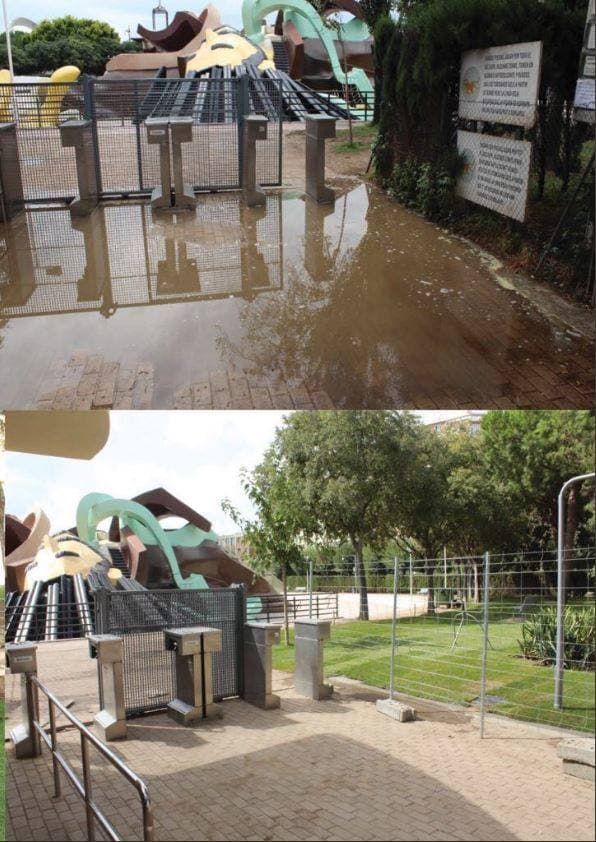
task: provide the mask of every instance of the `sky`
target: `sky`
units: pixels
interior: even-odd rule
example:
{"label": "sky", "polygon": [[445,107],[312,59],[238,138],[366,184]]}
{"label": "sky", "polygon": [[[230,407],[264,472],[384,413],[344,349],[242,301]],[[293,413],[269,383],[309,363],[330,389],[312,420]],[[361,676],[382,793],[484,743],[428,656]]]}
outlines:
{"label": "sky", "polygon": [[[6,452],[2,474],[5,479],[6,511],[22,518],[38,503],[48,514],[53,532],[74,526],[77,505],[82,496],[93,491],[128,499],[146,490],[162,486],[210,520],[219,535],[238,531],[238,526],[221,511],[221,501],[226,497],[247,517],[253,512],[240,484],[240,470],[255,468],[287,412],[249,410],[217,412],[182,411],[110,412],[110,436],[103,450],[90,461]],[[461,411],[425,411],[418,413],[425,422],[461,415]]]}
{"label": "sky", "polygon": [[[59,17],[69,14],[78,17],[88,17],[108,22],[118,31],[122,38],[126,38],[126,31],[129,26],[132,34],[136,34],[137,23],[152,28],[152,18],[151,14],[153,7],[158,5],[157,0],[124,0],[120,3],[113,2],[92,4],[82,7],[74,0],[6,0],[8,8],[8,18],[10,22],[17,17],[26,17],[37,23],[43,19]],[[214,4],[220,12],[223,22],[237,28],[241,28],[241,0],[215,0]],[[163,0],[162,4],[168,10],[170,22],[177,10],[188,10],[199,14],[207,3],[200,0],[187,3],[174,3]],[[3,22],[0,29],[4,29]]]}

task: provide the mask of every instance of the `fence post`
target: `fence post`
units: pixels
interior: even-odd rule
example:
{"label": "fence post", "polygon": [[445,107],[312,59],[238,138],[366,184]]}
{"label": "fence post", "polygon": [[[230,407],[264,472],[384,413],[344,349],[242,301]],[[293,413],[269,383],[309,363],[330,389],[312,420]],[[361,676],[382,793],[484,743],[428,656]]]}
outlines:
{"label": "fence post", "polygon": [[171,179],[170,156],[169,126],[167,118],[147,118],[145,122],[147,133],[147,142],[151,145],[159,145],[160,171],[160,186],[154,187],[151,196],[151,209],[171,208]]}
{"label": "fence post", "polygon": [[192,142],[193,117],[169,117],[172,151],[174,186],[174,207],[194,209],[196,203],[196,199],[192,185],[184,184],[181,143]]}
{"label": "fence post", "polygon": [[175,652],[175,671],[176,697],[167,705],[167,714],[179,724],[190,725],[208,719],[223,717],[223,712],[220,705],[214,703],[213,694],[213,681],[212,658],[214,653],[222,651],[222,632],[218,629],[206,627],[191,627],[164,630],[165,646],[167,651]]}
{"label": "fence post", "polygon": [[78,191],[78,195],[69,206],[71,213],[76,216],[89,216],[98,204],[99,198],[99,190],[97,180],[97,170],[93,140],[92,122],[90,120],[78,121],[73,120],[62,123],[59,128],[62,147],[73,147],[75,151]]}
{"label": "fence post", "polygon": [[103,192],[101,169],[101,163],[97,125],[96,100],[95,102],[96,91],[93,79],[85,75],[83,82],[83,91],[85,118],[91,121],[92,127],[92,134],[94,154],[96,170],[96,181],[98,192],[101,196]]}
{"label": "fence post", "polygon": [[7,664],[13,674],[20,674],[21,690],[21,706],[22,722],[9,731],[9,737],[15,748],[15,754],[18,759],[37,757],[41,752],[40,737],[33,723],[39,719],[39,705],[37,688],[30,679],[37,675],[36,645],[28,643],[19,644],[9,643],[6,647]]}
{"label": "fence post", "polygon": [[312,608],[313,586],[313,565],[314,567],[313,559],[309,559],[309,563],[308,576],[309,586],[308,590],[309,594],[309,618],[312,618]]}
{"label": "fence post", "polygon": [[244,75],[237,79],[238,91],[237,97],[238,111],[237,117],[238,123],[238,162],[239,166],[238,177],[239,184],[242,185],[244,166],[244,132],[245,128],[244,124],[245,118],[250,112],[250,104],[249,81],[248,76]]}
{"label": "fence post", "polygon": [[242,160],[241,183],[244,203],[249,207],[266,205],[266,196],[256,179],[256,141],[267,139],[268,124],[267,117],[260,115],[251,115],[244,118],[242,145],[243,151]]}
{"label": "fence post", "polygon": [[19,155],[16,122],[9,123],[0,123],[0,187],[4,219],[8,221],[18,214],[24,207],[24,194]]}
{"label": "fence post", "polygon": [[295,627],[295,689],[298,694],[316,700],[322,700],[330,697],[333,692],[333,686],[324,683],[324,658],[323,649],[324,641],[330,638],[330,621],[309,619],[296,620]]}
{"label": "fence post", "polygon": [[244,673],[246,677],[243,697],[246,702],[266,710],[278,708],[280,704],[280,697],[272,693],[272,646],[279,641],[280,626],[276,624],[253,622],[245,623],[244,632]]}
{"label": "fence post", "polygon": [[394,560],[393,589],[392,630],[390,664],[390,676],[389,699],[393,701],[394,689],[395,659],[396,628],[397,620],[397,591],[398,567],[397,556]]}
{"label": "fence post", "polygon": [[105,634],[88,635],[90,657],[98,660],[99,693],[101,709],[93,720],[104,740],[108,741],[126,738],[127,732],[124,697],[123,644],[123,638],[115,635]]}
{"label": "fence post", "polygon": [[310,115],[305,118],[306,126],[306,138],[305,173],[306,195],[318,203],[333,203],[335,199],[335,191],[325,186],[325,139],[336,137],[336,122],[335,118],[319,115]]}
{"label": "fence post", "polygon": [[484,736],[485,724],[485,706],[488,650],[489,602],[489,584],[490,562],[490,554],[486,552],[484,558],[483,604],[483,641],[480,696],[480,734],[481,740]]}
{"label": "fence post", "polygon": [[376,708],[380,713],[400,722],[414,721],[416,715],[416,711],[407,705],[394,699],[395,665],[395,652],[397,621],[398,570],[398,560],[396,556],[394,560],[393,587],[393,598],[392,621],[390,662],[389,691],[389,697],[386,699],[379,699],[376,703]]}

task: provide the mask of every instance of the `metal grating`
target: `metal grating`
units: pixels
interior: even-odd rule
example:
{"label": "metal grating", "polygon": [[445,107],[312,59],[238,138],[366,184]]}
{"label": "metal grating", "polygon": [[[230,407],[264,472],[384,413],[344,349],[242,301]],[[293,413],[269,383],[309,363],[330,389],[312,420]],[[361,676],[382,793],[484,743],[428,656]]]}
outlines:
{"label": "metal grating", "polygon": [[100,591],[96,595],[96,632],[123,636],[124,650],[124,686],[126,716],[133,716],[164,708],[175,695],[174,654],[166,651],[163,631],[168,628],[185,627],[202,625],[220,629],[222,633],[222,651],[213,657],[214,698],[219,699],[242,695],[243,628],[245,615],[245,602],[244,591],[240,586],[224,589],[202,590],[164,590],[121,592]]}

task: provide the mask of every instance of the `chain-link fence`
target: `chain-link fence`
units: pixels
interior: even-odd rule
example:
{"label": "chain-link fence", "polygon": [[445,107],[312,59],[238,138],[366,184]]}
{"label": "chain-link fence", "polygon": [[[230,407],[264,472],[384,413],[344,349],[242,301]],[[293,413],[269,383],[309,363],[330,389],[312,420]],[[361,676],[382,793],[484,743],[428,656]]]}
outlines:
{"label": "chain-link fence", "polygon": [[[394,661],[394,692],[399,696],[428,699],[469,708],[484,717],[487,713],[590,732],[594,726],[595,611],[594,600],[595,574],[594,547],[569,552],[564,561],[565,575],[563,641],[563,705],[556,709],[554,695],[557,630],[557,557],[553,552],[529,552],[429,559],[410,558],[375,562],[367,576],[367,620],[360,619],[363,605],[352,561],[288,581],[291,587],[303,582],[307,590],[336,595],[340,620],[334,627],[324,656],[327,676],[342,675],[379,688],[390,688],[392,650]],[[287,651],[279,647],[279,666],[287,666]],[[391,645],[395,624],[395,646]]]}

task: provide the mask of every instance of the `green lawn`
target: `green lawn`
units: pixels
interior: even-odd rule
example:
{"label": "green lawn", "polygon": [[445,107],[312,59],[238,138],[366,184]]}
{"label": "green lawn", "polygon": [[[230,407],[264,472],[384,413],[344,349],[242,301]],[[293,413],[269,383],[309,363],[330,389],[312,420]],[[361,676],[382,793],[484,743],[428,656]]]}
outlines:
{"label": "green lawn", "polygon": [[[521,635],[521,622],[494,619],[490,624],[489,637],[492,647],[489,651],[487,670],[487,695],[501,696],[503,700],[490,705],[491,712],[531,721],[588,731],[593,731],[595,722],[594,673],[565,671],[565,706],[563,711],[555,711],[552,706],[553,684],[553,669],[519,657],[517,640]],[[395,688],[398,693],[460,704],[470,704],[480,693],[482,630],[479,624],[470,622],[463,627],[456,646],[452,650],[453,634],[452,616],[446,613],[436,618],[423,617],[401,620],[398,625]],[[391,635],[390,621],[338,623],[332,627],[331,638],[325,645],[325,670],[327,675],[342,675],[378,687],[388,688]],[[275,646],[273,664],[276,669],[294,671],[294,647],[282,644]]]}

